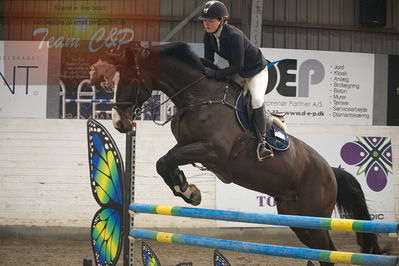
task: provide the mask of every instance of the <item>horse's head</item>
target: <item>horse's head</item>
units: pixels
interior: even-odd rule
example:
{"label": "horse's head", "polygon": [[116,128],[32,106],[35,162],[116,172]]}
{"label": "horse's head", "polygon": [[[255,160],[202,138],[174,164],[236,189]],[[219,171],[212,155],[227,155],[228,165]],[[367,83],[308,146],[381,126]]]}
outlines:
{"label": "horse's head", "polygon": [[114,87],[115,83],[115,79],[116,69],[115,65],[105,60],[101,59],[100,58],[97,62],[89,66],[90,72],[89,71],[90,77],[90,83],[93,85],[102,85],[100,86],[106,89],[111,89]]}
{"label": "horse's head", "polygon": [[124,53],[119,60],[116,61],[116,72],[114,80],[115,81],[114,92],[114,103],[112,111],[112,121],[115,128],[122,133],[130,132],[132,130],[135,117],[141,113],[141,107],[145,101],[151,97],[152,92],[150,74],[143,70],[141,63],[145,56],[142,47],[137,47],[134,49],[126,49]]}

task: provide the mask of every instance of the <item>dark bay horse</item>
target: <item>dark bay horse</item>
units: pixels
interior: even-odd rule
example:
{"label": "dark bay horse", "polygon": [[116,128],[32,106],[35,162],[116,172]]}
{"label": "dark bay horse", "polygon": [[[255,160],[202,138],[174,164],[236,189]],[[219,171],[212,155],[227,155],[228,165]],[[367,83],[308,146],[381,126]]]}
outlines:
{"label": "dark bay horse", "polygon": [[[162,90],[176,106],[177,111],[171,123],[172,131],[178,143],[156,163],[157,171],[176,196],[181,196],[186,202],[197,206],[201,200],[201,194],[196,186],[188,183],[179,166],[194,163],[200,163],[215,174],[225,183],[233,183],[246,188],[273,196],[276,200],[278,213],[283,214],[323,217],[330,217],[336,204],[340,214],[347,218],[371,220],[362,189],[357,181],[352,175],[340,168],[333,168],[312,147],[290,135],[291,144],[289,149],[284,152],[275,151],[274,158],[259,162],[256,156],[256,141],[252,134],[244,131],[238,124],[232,107],[241,90],[232,83],[206,79],[202,73],[204,61],[195,55],[186,43],[176,43],[144,49],[129,50],[122,56],[110,56],[110,60],[119,74],[115,87],[115,104],[113,110],[113,125],[119,131],[125,133],[131,130],[136,108],[141,108],[142,104],[150,97],[153,90]],[[310,248],[336,250],[327,230],[291,228],[302,242]],[[375,234],[357,233],[358,242],[363,253],[382,253]],[[321,265],[333,265],[332,263],[320,262]]]}

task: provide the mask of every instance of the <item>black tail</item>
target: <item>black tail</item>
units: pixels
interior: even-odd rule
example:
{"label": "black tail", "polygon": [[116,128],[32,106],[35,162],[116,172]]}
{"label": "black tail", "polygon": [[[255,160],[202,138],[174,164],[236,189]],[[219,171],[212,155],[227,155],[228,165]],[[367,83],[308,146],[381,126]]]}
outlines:
{"label": "black tail", "polygon": [[[361,220],[371,220],[370,215],[363,192],[359,183],[354,176],[349,173],[342,168],[336,168],[332,167],[333,171],[336,177],[338,189],[336,205],[337,203],[338,210],[342,218]],[[378,244],[376,234],[366,233],[356,233],[358,245],[361,247],[361,252],[363,253],[380,254],[387,253],[388,249],[381,249]]]}

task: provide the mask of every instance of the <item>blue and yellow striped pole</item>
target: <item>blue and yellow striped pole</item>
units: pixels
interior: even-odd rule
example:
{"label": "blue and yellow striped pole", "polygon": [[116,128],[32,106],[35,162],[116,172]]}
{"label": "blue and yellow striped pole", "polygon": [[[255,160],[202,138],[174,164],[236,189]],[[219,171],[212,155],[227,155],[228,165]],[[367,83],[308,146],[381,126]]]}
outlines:
{"label": "blue and yellow striped pole", "polygon": [[269,214],[265,214],[244,212],[220,210],[182,207],[161,205],[139,204],[135,203],[130,205],[130,210],[134,212],[186,217],[227,221],[274,225],[316,229],[333,230],[347,231],[371,233],[398,233],[399,227],[399,223],[389,222],[379,222],[360,220],[312,217],[291,215]]}
{"label": "blue and yellow striped pole", "polygon": [[130,236],[136,239],[142,239],[153,240],[161,242],[182,244],[187,245],[218,249],[260,254],[265,255],[276,256],[300,259],[338,263],[352,264],[371,265],[397,265],[398,261],[398,258],[393,256],[388,256],[364,254],[345,252],[292,247],[264,244],[226,240],[201,237],[161,232],[139,229],[132,229],[130,232]]}

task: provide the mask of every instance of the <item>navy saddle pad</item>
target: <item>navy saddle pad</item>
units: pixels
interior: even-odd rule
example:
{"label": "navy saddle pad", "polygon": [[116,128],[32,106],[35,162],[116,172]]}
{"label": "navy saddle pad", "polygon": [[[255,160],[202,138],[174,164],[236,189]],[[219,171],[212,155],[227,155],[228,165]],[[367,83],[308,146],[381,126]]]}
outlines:
{"label": "navy saddle pad", "polygon": [[[284,151],[288,149],[290,145],[290,141],[286,132],[273,123],[272,128],[268,131],[264,137],[265,141],[275,150]],[[244,130],[250,130],[254,132],[253,126],[248,117],[247,111],[247,107],[245,103],[245,97],[242,91],[236,101],[236,106],[235,110],[237,119],[239,123]]]}

